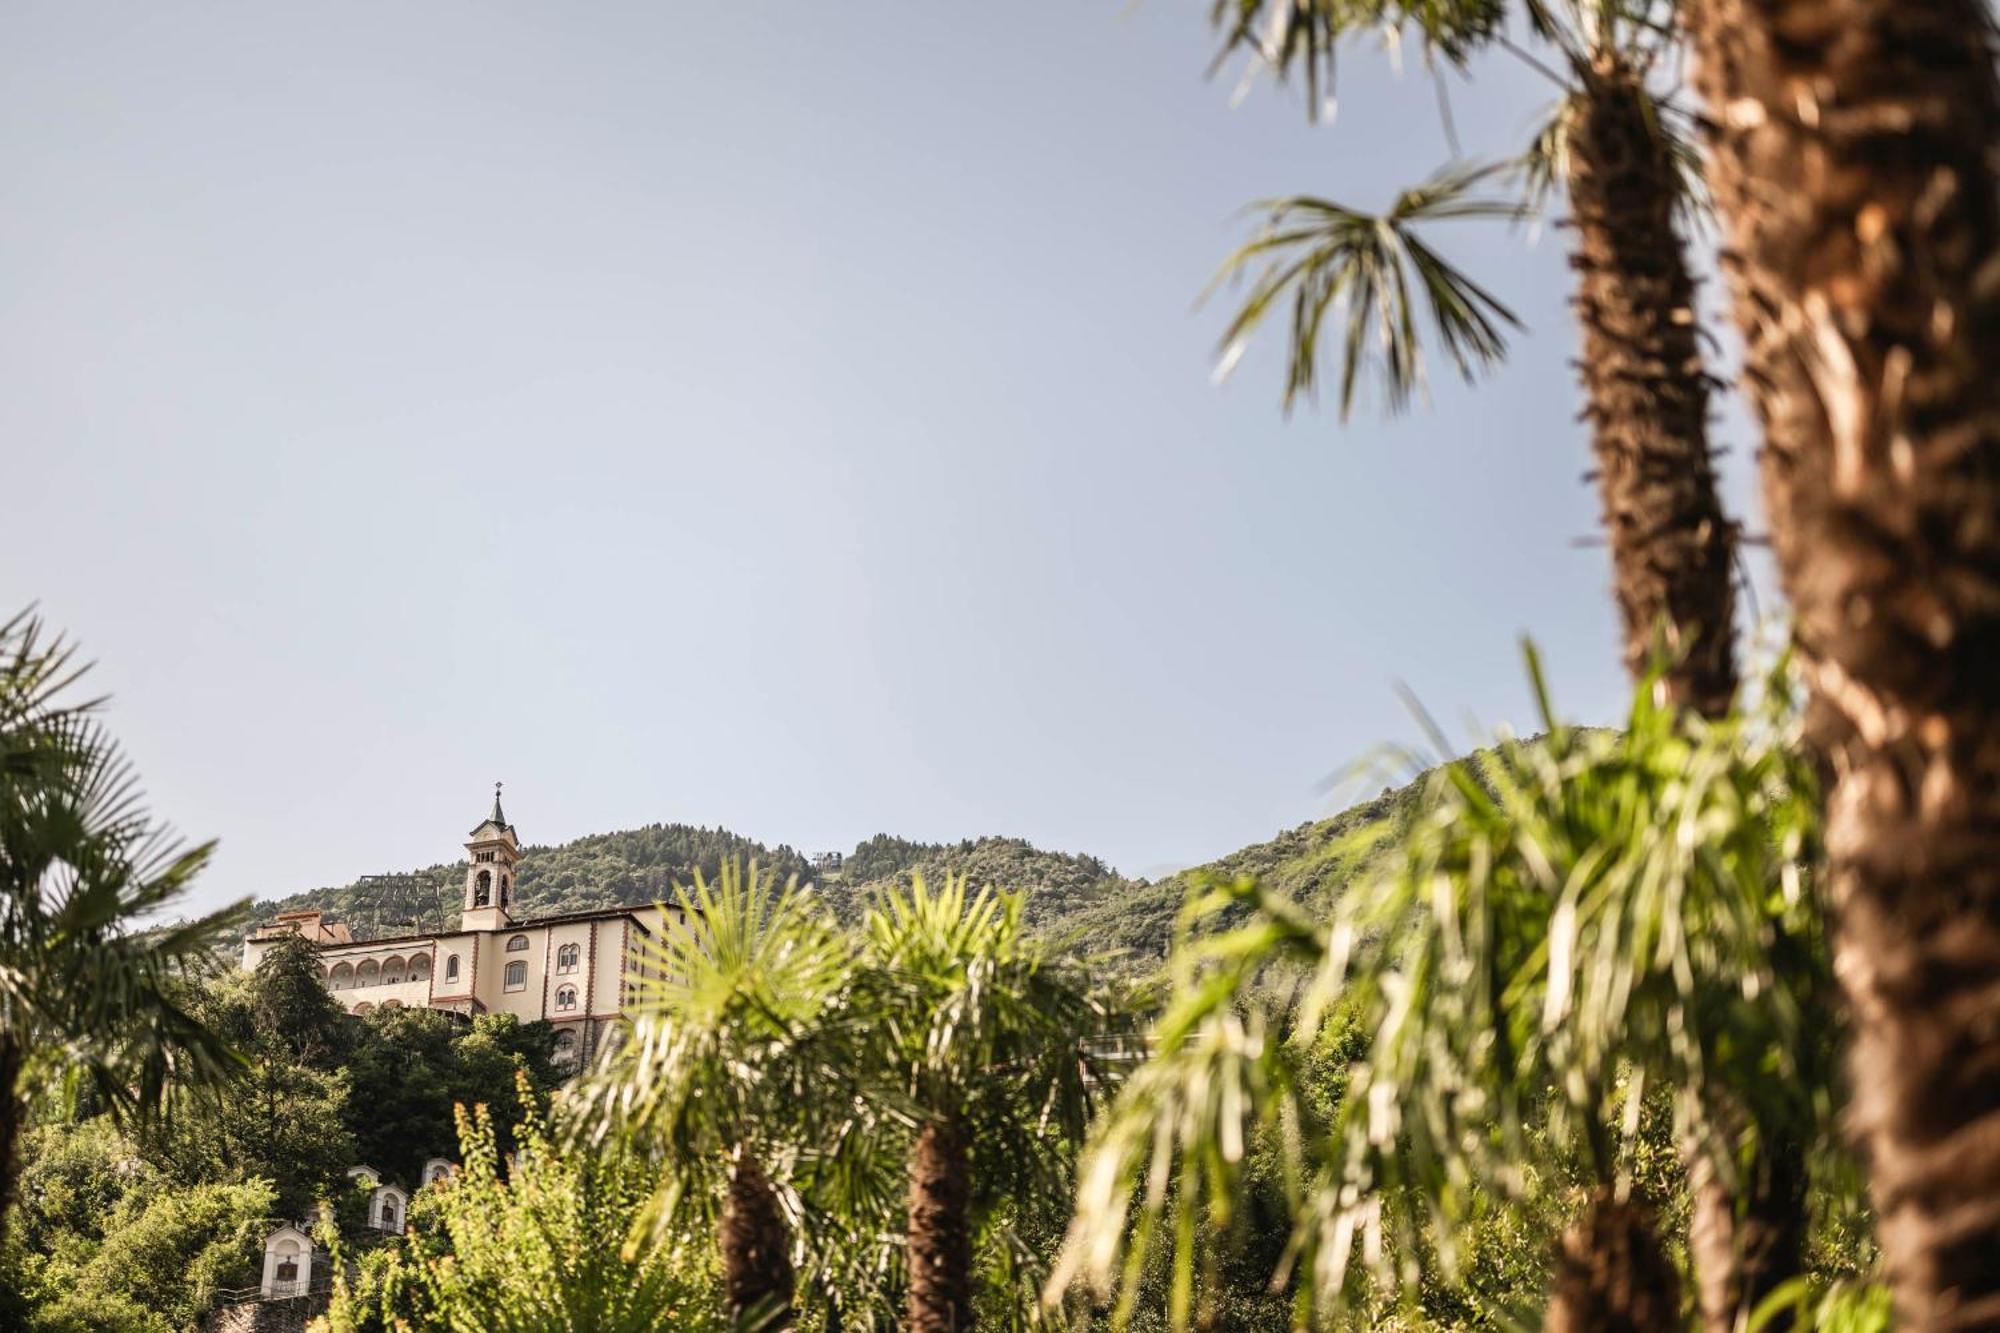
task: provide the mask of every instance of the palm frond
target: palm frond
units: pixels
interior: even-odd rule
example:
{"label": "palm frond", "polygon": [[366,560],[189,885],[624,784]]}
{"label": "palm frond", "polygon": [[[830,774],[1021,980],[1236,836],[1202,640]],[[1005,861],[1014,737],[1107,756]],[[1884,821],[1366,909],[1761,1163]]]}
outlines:
{"label": "palm frond", "polygon": [[[1205,883],[1187,910],[1197,920],[1249,906],[1246,922],[1179,946],[1177,997],[1155,1030],[1154,1054],[1129,1082],[1083,1164],[1077,1217],[1054,1281],[1131,1289],[1151,1245],[1173,1249],[1175,1322],[1183,1327],[1198,1250],[1242,1191],[1241,1146],[1253,1134],[1296,1123],[1292,1250],[1275,1280],[1292,1282],[1304,1309],[1341,1302],[1361,1278],[1405,1294],[1429,1276],[1454,1277],[1456,1222],[1530,1191],[1538,1164],[1617,1179],[1650,1088],[1671,1094],[1680,1138],[1699,1142],[1727,1173],[1740,1146],[1708,1108],[1717,1095],[1748,1108],[1757,1132],[1821,1135],[1832,1110],[1808,1090],[1828,1088],[1830,971],[1810,879],[1816,806],[1783,676],[1765,712],[1708,723],[1682,717],[1642,686],[1621,734],[1566,727],[1555,713],[1532,651],[1529,670],[1548,732],[1534,742],[1509,741],[1433,772],[1416,804],[1357,834],[1345,852],[1366,865],[1326,921],[1249,880]],[[1301,1122],[1294,1093],[1303,1053],[1333,1038],[1359,1042],[1347,1085],[1323,1127]]]}
{"label": "palm frond", "polygon": [[662,936],[639,948],[631,1025],[625,1040],[608,1048],[570,1096],[565,1129],[571,1140],[603,1141],[613,1136],[654,1155],[663,1168],[658,1195],[638,1219],[648,1234],[631,1238],[633,1247],[655,1240],[685,1204],[712,1213],[731,1153],[745,1144],[786,1162],[807,1133],[853,1113],[854,1063],[840,1045],[849,1033],[834,1005],[847,983],[852,954],[810,889],[791,881],[779,888],[772,873],[726,861],[713,882],[696,873],[694,885],[677,888]]}
{"label": "palm frond", "polygon": [[1499,32],[1505,16],[1504,0],[1212,0],[1209,23],[1222,40],[1214,62],[1219,66],[1233,54],[1244,53],[1251,62],[1251,74],[1268,69],[1281,81],[1296,79],[1305,86],[1309,114],[1315,115],[1334,87],[1339,46],[1350,37],[1374,32],[1395,43],[1407,33],[1450,64],[1463,64],[1472,52]]}
{"label": "palm frond", "polygon": [[229,1080],[243,1063],[184,1003],[184,982],[242,922],[247,903],[166,926],[158,919],[184,897],[211,853],[212,843],[188,849],[148,814],[134,772],[98,719],[103,700],[76,694],[85,670],[72,643],[47,633],[34,615],[24,612],[0,625],[0,1041],[23,1074],[5,1094],[31,1100],[53,1090],[72,1095],[88,1087],[113,1114],[133,1118],[171,1109],[174,1093]]}
{"label": "palm frond", "polygon": [[1486,191],[1498,169],[1488,166],[1449,170],[1399,195],[1387,212],[1373,215],[1321,198],[1302,196],[1261,202],[1264,222],[1258,234],[1226,259],[1211,289],[1227,280],[1249,280],[1248,294],[1224,332],[1217,378],[1232,372],[1253,333],[1277,310],[1288,309],[1290,341],[1284,404],[1288,412],[1300,395],[1316,398],[1322,357],[1321,336],[1329,316],[1341,330],[1336,353],[1341,418],[1350,412],[1362,366],[1377,360],[1389,410],[1402,411],[1424,382],[1420,322],[1427,323],[1460,375],[1469,380],[1505,354],[1505,331],[1521,323],[1499,299],[1450,263],[1422,238],[1426,225],[1447,221],[1520,217],[1520,203]]}

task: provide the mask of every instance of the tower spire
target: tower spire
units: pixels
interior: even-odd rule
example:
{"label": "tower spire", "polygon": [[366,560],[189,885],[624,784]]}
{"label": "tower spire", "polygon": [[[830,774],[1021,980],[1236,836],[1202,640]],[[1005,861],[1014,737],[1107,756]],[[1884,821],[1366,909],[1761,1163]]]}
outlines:
{"label": "tower spire", "polygon": [[520,852],[517,833],[507,821],[502,804],[502,783],[495,781],[491,814],[468,835],[465,897],[460,929],[464,931],[501,929],[512,923],[513,879]]}

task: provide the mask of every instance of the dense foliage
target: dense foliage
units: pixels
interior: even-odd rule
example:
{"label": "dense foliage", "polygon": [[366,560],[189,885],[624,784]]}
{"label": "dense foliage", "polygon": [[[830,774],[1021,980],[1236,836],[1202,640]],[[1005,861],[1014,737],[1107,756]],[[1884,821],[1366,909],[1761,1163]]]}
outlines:
{"label": "dense foliage", "polygon": [[[1681,716],[1645,682],[1621,732],[1563,727],[1543,699],[1549,735],[1443,766],[1348,841],[1356,872],[1337,902],[1306,904],[1247,877],[1209,877],[1187,910],[1190,922],[1231,913],[1235,925],[1186,940],[1175,956],[1173,999],[1155,1030],[1150,1060],[1128,1082],[1081,1172],[1078,1214],[1052,1296],[1079,1278],[1122,1295],[1121,1321],[1158,1296],[1150,1274],[1171,1255],[1168,1318],[1186,1328],[1227,1289],[1214,1237],[1231,1235],[1246,1201],[1261,1197],[1259,1145],[1281,1141],[1287,1240],[1266,1274],[1303,1313],[1368,1312],[1390,1297],[1431,1319],[1465,1297],[1475,1318],[1540,1319],[1546,1291],[1549,1327],[1598,1327],[1562,1307],[1590,1308],[1606,1289],[1657,1297],[1650,1321],[1680,1317],[1674,1254],[1685,1264],[1682,1163],[1731,1178],[1779,1135],[1830,1154],[1836,1015],[1815,887],[1816,788],[1796,744],[1797,715],[1778,672],[1763,713],[1708,722]],[[1655,1257],[1604,1277],[1603,1242],[1612,1233]],[[1850,1233],[1846,1247],[1816,1255],[1834,1277],[1852,1277],[1869,1255]],[[1538,1240],[1494,1272],[1491,1239],[1511,1227]],[[1844,1175],[1829,1161],[1817,1181],[1822,1208],[1848,1208]],[[1550,1237],[1560,1230],[1573,1258],[1549,1270]]]}
{"label": "dense foliage", "polygon": [[512,1150],[513,1108],[523,1094],[539,1109],[556,1083],[549,1027],[486,1015],[469,1024],[429,1010],[381,1011],[359,1020],[343,1013],[319,983],[309,948],[290,941],[269,951],[255,973],[227,972],[187,988],[187,1011],[242,1054],[245,1066],[231,1083],[189,1095],[169,1117],[120,1129],[108,1115],[49,1115],[28,1138],[16,1220],[19,1230],[0,1257],[0,1284],[14,1294],[13,1324],[34,1329],[153,1333],[188,1328],[222,1291],[256,1285],[264,1237],[276,1219],[308,1219],[322,1202],[345,1197],[347,1168],[365,1162],[391,1180],[414,1186],[426,1158],[456,1156],[455,1108],[494,1105],[510,1109],[493,1135],[501,1150]]}
{"label": "dense foliage", "polygon": [[[701,1251],[683,1242],[648,1243],[627,1254],[620,1245],[654,1191],[655,1171],[644,1159],[619,1151],[566,1153],[549,1139],[533,1086],[522,1076],[518,1104],[501,1115],[484,1105],[457,1114],[459,1173],[416,1196],[404,1238],[363,1256],[354,1280],[340,1282],[327,1323],[343,1333],[404,1325],[473,1333],[504,1329],[517,1333],[703,1333],[723,1327],[709,1300],[714,1278]],[[515,1155],[504,1154],[496,1122],[520,1114]]]}
{"label": "dense foliage", "polygon": [[146,810],[135,775],[97,716],[102,702],[79,693],[85,671],[69,642],[48,635],[32,615],[0,622],[0,1238],[4,1238],[24,1125],[39,1108],[89,1101],[125,1122],[145,1123],[183,1092],[224,1083],[235,1069],[232,1054],[216,1034],[189,1013],[183,999],[183,979],[203,965],[240,916],[239,907],[168,925],[157,922],[179,906],[213,844],[184,849]]}
{"label": "dense foliage", "polygon": [[29,1135],[15,1228],[5,1260],[9,1308],[0,1309],[0,1324],[47,1333],[165,1333],[189,1327],[221,1288],[243,1282],[257,1259],[276,1193],[268,1182],[189,1181],[155,1162],[104,1117],[74,1125],[44,1124]]}

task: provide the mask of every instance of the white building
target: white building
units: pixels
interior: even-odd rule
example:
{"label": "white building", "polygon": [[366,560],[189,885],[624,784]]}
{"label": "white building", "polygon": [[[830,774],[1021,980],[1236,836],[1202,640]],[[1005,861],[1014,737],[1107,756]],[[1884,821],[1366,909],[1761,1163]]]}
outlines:
{"label": "white building", "polygon": [[[263,1273],[257,1295],[263,1301],[283,1300],[315,1294],[315,1268],[329,1258],[318,1249],[306,1223],[282,1222],[266,1235]],[[410,1193],[394,1182],[384,1182],[376,1168],[358,1164],[346,1170],[347,1178],[369,1189],[365,1226],[384,1233],[402,1234],[407,1224]],[[419,1189],[442,1183],[457,1175],[457,1165],[446,1159],[434,1158],[425,1162]],[[322,1293],[328,1282],[323,1273],[317,1284]]]}
{"label": "white building", "polygon": [[316,1250],[311,1236],[300,1226],[286,1222],[270,1233],[266,1239],[264,1266],[258,1294],[265,1300],[281,1300],[308,1294],[312,1289]]}
{"label": "white building", "polygon": [[362,1181],[370,1190],[365,1224],[374,1230],[401,1234],[407,1214],[409,1198],[407,1192],[395,1184],[382,1182],[379,1172],[370,1166],[358,1165],[348,1169],[346,1173],[349,1179]]}
{"label": "white building", "polygon": [[519,915],[513,887],[521,848],[514,827],[505,820],[497,783],[491,815],[470,833],[460,922],[455,932],[355,941],[346,925],[324,922],[319,911],[286,913],[245,939],[242,966],[253,969],[275,941],[297,933],[314,944],[327,986],[352,1014],[364,1014],[378,1008],[427,1007],[464,1014],[511,1013],[525,1021],[546,1020],[556,1027],[557,1059],[572,1062],[591,1056],[632,998],[631,982],[648,971],[646,944],[681,921],[680,908],[649,905],[536,917]]}

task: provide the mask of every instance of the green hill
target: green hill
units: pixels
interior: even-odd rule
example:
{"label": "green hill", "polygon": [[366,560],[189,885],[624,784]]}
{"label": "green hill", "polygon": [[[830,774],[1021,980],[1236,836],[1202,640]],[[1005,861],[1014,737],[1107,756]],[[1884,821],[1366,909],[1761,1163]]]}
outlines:
{"label": "green hill", "polygon": [[[1095,856],[1039,849],[1021,838],[986,837],[951,843],[922,843],[882,834],[863,841],[820,891],[838,916],[853,921],[876,892],[919,873],[934,882],[952,874],[1027,893],[1026,918],[1037,931],[1067,946],[1126,955],[1137,968],[1164,958],[1195,869],[1152,881],[1126,877]],[[517,876],[518,901],[527,914],[542,915],[658,900],[698,870],[712,876],[725,858],[753,859],[785,876],[813,877],[806,859],[788,845],[769,846],[724,830],[657,823],[637,829],[586,836],[565,844],[526,846]],[[363,939],[447,927],[457,920],[463,865],[448,864],[303,892],[258,906],[258,924],[283,911],[319,909]],[[1401,793],[1384,795],[1328,819],[1309,822],[1201,867],[1229,875],[1251,873],[1301,899],[1319,899],[1334,893],[1351,870],[1332,850],[1353,828],[1388,811]]]}
{"label": "green hill", "polygon": [[1337,851],[1341,843],[1363,825],[1389,814],[1410,789],[1389,792],[1326,819],[1303,823],[1265,842],[1248,846],[1217,860],[1152,882],[1139,882],[1123,893],[1104,895],[1063,915],[1053,932],[1057,938],[1092,951],[1119,951],[1140,962],[1163,960],[1172,941],[1176,920],[1198,873],[1211,872],[1227,877],[1253,875],[1301,902],[1330,902],[1354,871],[1355,865]]}
{"label": "green hill", "polygon": [[[805,858],[789,846],[770,847],[727,831],[679,824],[655,824],[636,829],[591,835],[560,845],[527,845],[516,873],[516,897],[523,911],[534,916],[656,901],[670,895],[674,883],[690,881],[696,869],[711,877],[726,858],[753,859],[785,876],[811,874]],[[261,924],[280,912],[319,909],[332,921],[345,922],[359,939],[438,929],[455,924],[462,895],[464,864],[455,862],[398,874],[370,876],[346,885],[309,890],[257,905],[254,924]]]}
{"label": "green hill", "polygon": [[1041,850],[1020,838],[987,837],[946,844],[917,843],[883,834],[862,842],[845,862],[843,878],[825,886],[823,893],[840,916],[852,920],[876,891],[893,883],[907,884],[918,873],[934,884],[951,875],[965,875],[976,885],[993,885],[1027,892],[1024,916],[1033,925],[1047,930],[1091,903],[1120,898],[1144,883],[1126,878],[1095,856]]}

